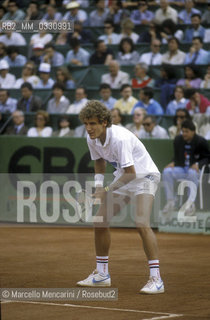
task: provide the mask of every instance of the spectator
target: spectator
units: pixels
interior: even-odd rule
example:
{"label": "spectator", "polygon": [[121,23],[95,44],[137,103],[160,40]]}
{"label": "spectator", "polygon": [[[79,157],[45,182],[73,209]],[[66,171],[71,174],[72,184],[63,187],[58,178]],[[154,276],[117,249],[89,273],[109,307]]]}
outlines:
{"label": "spectator", "polygon": [[122,119],[122,115],[120,109],[115,107],[116,108],[114,108],[111,110],[112,124],[119,126],[122,126],[122,122],[121,124]]}
{"label": "spectator", "polygon": [[51,127],[47,125],[49,121],[49,115],[46,111],[42,110],[38,110],[40,111],[37,111],[35,119],[35,127],[30,128],[28,131],[27,136],[30,137],[49,137],[51,136],[53,131]]}
{"label": "spectator", "polygon": [[85,49],[81,48],[79,40],[76,38],[72,38],[71,40],[71,44],[72,50],[68,51],[66,58],[66,64],[69,64],[77,66],[83,66],[81,65],[87,66],[89,63],[90,54]]}
{"label": "spectator", "polygon": [[59,67],[56,71],[56,81],[63,84],[64,88],[67,89],[74,89],[75,87],[75,83],[69,71],[66,67]]}
{"label": "spectator", "polygon": [[59,120],[58,122],[59,130],[53,132],[52,136],[57,137],[73,137],[74,135],[74,130],[71,130],[70,127],[70,121],[68,116],[62,116]]}
{"label": "spectator", "polygon": [[102,83],[108,83],[112,89],[120,89],[123,84],[129,83],[129,75],[126,73],[120,70],[119,69],[119,64],[117,61],[113,60],[112,60],[109,65],[109,73],[107,74],[102,75],[101,82]]}
{"label": "spectator", "polygon": [[103,40],[97,40],[96,44],[95,45],[95,52],[91,55],[89,63],[91,65],[98,65],[96,64],[105,65],[109,65],[109,64],[113,58],[113,54],[112,50],[108,48]]}
{"label": "spectator", "polygon": [[[208,143],[203,137],[199,136],[195,133],[195,127],[192,121],[186,119],[182,124],[182,134],[176,137],[174,141],[174,161],[168,164],[163,171],[163,181],[165,189],[166,199],[166,204],[163,210],[163,213],[166,214],[175,209],[175,205],[174,182],[180,179],[185,179],[194,183],[196,187],[198,186],[199,170],[203,164],[208,163],[209,152],[208,147]],[[190,202],[190,206],[186,208],[185,215],[192,215],[195,211],[195,207],[194,203],[196,198],[197,189],[191,188],[189,195],[188,201]]]}
{"label": "spectator", "polygon": [[7,46],[12,46],[10,45],[18,46],[22,46],[26,45],[26,42],[24,38],[21,34],[17,32],[7,31],[7,32],[0,36],[0,42],[4,43],[6,47]]}
{"label": "spectator", "polygon": [[210,62],[209,53],[209,52],[203,49],[202,50],[203,42],[201,37],[194,37],[192,41],[192,45],[190,48],[189,53],[187,53],[184,63],[187,64],[194,64],[198,65],[203,64],[207,64]]}
{"label": "spectator", "polygon": [[14,85],[15,90],[16,89],[19,89],[24,82],[29,82],[35,88],[40,80],[38,76],[36,76],[36,70],[35,65],[32,61],[28,61],[24,66],[22,71],[22,75],[21,78],[17,79]]}
{"label": "spectator", "polygon": [[186,54],[183,51],[179,50],[179,41],[174,37],[173,37],[169,39],[168,44],[168,50],[162,57],[162,63],[175,65],[184,64]]}
{"label": "spectator", "polygon": [[138,100],[134,97],[132,95],[132,90],[131,85],[127,84],[123,84],[120,90],[122,98],[116,101],[114,108],[118,108],[123,114],[131,114],[133,107],[137,102]]}
{"label": "spectator", "polygon": [[160,27],[161,27],[162,31],[161,33],[160,31],[161,39],[162,37],[162,42],[163,44],[167,44],[170,38],[171,39],[173,37],[177,38],[180,42],[181,40],[182,42],[184,35],[183,31],[179,29],[177,31],[177,27],[173,20],[169,19],[165,19],[167,20],[164,20]]}
{"label": "spectator", "polygon": [[52,86],[53,94],[54,98],[50,99],[47,106],[47,112],[51,114],[52,113],[66,113],[67,110],[70,104],[70,101],[64,95],[64,89],[65,89],[63,85],[59,83],[54,83],[53,88]]}
{"label": "spectator", "polygon": [[29,59],[32,61],[37,65],[35,66],[39,66],[42,61],[44,53],[44,45],[41,43],[37,43],[33,45],[33,54],[31,58]]}
{"label": "spectator", "polygon": [[33,35],[32,36],[30,41],[30,45],[32,45],[34,47],[39,45],[39,48],[41,43],[44,46],[48,43],[52,41],[53,39],[53,38],[52,34],[48,33],[45,31],[39,31],[41,32]]}
{"label": "spectator", "polygon": [[54,80],[51,78],[50,77],[51,68],[50,64],[46,63],[41,63],[39,67],[40,79],[36,87],[36,89],[51,89],[54,83]]}
{"label": "spectator", "polygon": [[161,43],[159,39],[156,39],[152,40],[150,45],[151,51],[143,54],[140,57],[139,63],[144,63],[148,65],[161,65],[162,61],[162,54],[160,53],[160,49]]}
{"label": "spectator", "polygon": [[176,22],[177,24],[178,15],[177,11],[170,6],[169,7],[168,0],[160,0],[160,7],[155,13],[155,22],[159,24],[161,24],[164,20],[169,19],[173,20],[175,24]]}
{"label": "spectator", "polygon": [[147,64],[143,63],[140,63],[135,66],[135,72],[136,78],[133,78],[132,81],[132,88],[143,88],[147,86],[152,87],[154,86],[154,80],[149,76],[147,74],[149,68]]}
{"label": "spectator", "polygon": [[100,102],[102,102],[109,110],[113,109],[114,105],[117,100],[116,99],[112,97],[112,93],[110,85],[106,83],[102,83],[100,86],[100,95],[101,97]]}
{"label": "spectator", "polygon": [[55,5],[51,4],[50,4],[48,5],[47,5],[46,9],[46,13],[44,15],[42,19],[44,21],[61,21],[62,19],[62,14],[59,12],[57,12],[57,9]]}
{"label": "spectator", "polygon": [[196,14],[201,15],[201,12],[197,9],[194,8],[194,0],[185,0],[185,9],[181,10],[178,15],[179,24],[180,23],[187,24],[191,24],[191,18],[193,14]]}
{"label": "spectator", "polygon": [[33,88],[31,84],[32,83],[26,82],[21,85],[21,97],[19,101],[18,102],[17,107],[18,109],[23,111],[24,112],[35,112],[42,108],[42,101],[40,97],[36,96],[33,95]]}
{"label": "spectator", "polygon": [[140,33],[139,38],[138,37],[137,43],[151,43],[151,41],[158,39],[160,40],[161,39],[160,30],[160,26],[152,21],[149,25],[149,29],[146,30]]}
{"label": "spectator", "polygon": [[198,14],[194,14],[191,16],[191,20],[192,28],[187,29],[185,32],[185,36],[184,40],[187,42],[191,43],[194,37],[199,37],[203,40],[205,33],[205,29],[202,25],[201,27],[201,16]]}
{"label": "spectator", "polygon": [[97,8],[97,9],[91,12],[89,16],[89,25],[93,27],[99,27],[104,26],[104,23],[107,18],[107,17],[109,13],[109,9],[107,8],[105,8],[105,1],[103,0],[95,0],[95,4]]}
{"label": "spectator", "polygon": [[207,11],[206,9],[202,16],[202,23],[204,23],[208,24],[210,20],[210,3],[207,3]]}
{"label": "spectator", "polygon": [[114,25],[112,21],[113,20],[106,20],[104,24],[104,30],[105,34],[100,36],[100,37],[97,39],[102,40],[106,43],[104,44],[118,44],[119,42],[119,35],[114,32]]}
{"label": "spectator", "polygon": [[205,74],[204,79],[201,83],[200,88],[205,89],[210,89],[210,64],[207,69],[206,76]]}
{"label": "spectator", "polygon": [[27,62],[26,57],[20,54],[19,53],[19,48],[16,46],[9,46],[7,49],[7,56],[4,58],[8,63],[10,67],[14,67],[19,66],[17,67],[25,66],[23,65]]}
{"label": "spectator", "polygon": [[17,1],[11,0],[7,2],[7,8],[8,12],[3,16],[2,21],[9,20],[21,21],[24,20],[25,14],[18,6]]}
{"label": "spectator", "polygon": [[9,94],[8,90],[4,89],[0,89],[0,113],[12,113],[16,110],[17,106],[17,100],[10,97],[9,98]]}
{"label": "spectator", "polygon": [[70,43],[72,38],[77,38],[81,44],[82,45],[93,42],[93,37],[91,31],[84,28],[83,27],[82,23],[78,21],[77,20],[74,24],[74,31],[73,33],[69,33],[67,38],[67,42]]}
{"label": "spectator", "polygon": [[109,8],[109,13],[107,17],[107,19],[111,19],[113,21],[114,25],[119,25],[123,19],[130,17],[130,11],[124,8],[123,8],[121,0],[112,0],[110,5]]}
{"label": "spectator", "polygon": [[22,136],[27,134],[28,129],[25,125],[24,120],[24,113],[22,111],[18,110],[17,110],[12,113],[12,116],[13,124],[14,125],[7,127],[5,134],[8,135],[15,135]]}
{"label": "spectator", "polygon": [[138,107],[136,108],[135,109],[133,115],[133,122],[126,125],[126,128],[132,132],[138,137],[139,137],[140,130],[142,129],[143,120],[146,114],[146,110],[144,108]]}
{"label": "spectator", "polygon": [[143,123],[143,129],[140,130],[139,137],[141,139],[153,139],[151,138],[158,139],[168,139],[169,137],[167,131],[162,127],[156,124],[156,120],[154,116],[148,115],[147,114],[144,118]]}
{"label": "spectator", "polygon": [[120,65],[134,65],[137,63],[138,63],[140,57],[138,52],[135,50],[134,45],[134,44],[131,38],[123,38],[120,42],[119,49],[117,57],[117,61],[118,61]]}
{"label": "spectator", "polygon": [[147,112],[147,114],[156,115],[161,115],[163,114],[163,110],[160,104],[155,100],[153,98],[154,93],[152,88],[147,87],[143,87],[145,88],[140,89],[139,96],[140,100],[135,104],[132,110],[132,114],[133,114],[135,109],[138,107],[144,108]]}
{"label": "spectator", "polygon": [[173,139],[177,136],[181,134],[182,134],[182,130],[181,126],[182,124],[185,120],[189,120],[192,121],[192,119],[187,109],[183,108],[178,108],[175,113],[175,116],[173,118],[173,125],[168,128],[169,135],[171,139]]}
{"label": "spectator", "polygon": [[144,1],[139,1],[138,5],[138,9],[137,10],[133,10],[130,17],[132,22],[136,25],[148,25],[154,18],[154,14],[153,12],[148,10],[148,5],[146,0],[142,0]]}
{"label": "spectator", "polygon": [[194,65],[186,65],[185,68],[185,78],[183,79],[178,80],[177,85],[183,86],[186,88],[199,88],[202,80],[201,79],[199,76],[199,69]]}
{"label": "spectator", "polygon": [[84,10],[78,9],[80,8],[80,4],[76,1],[72,1],[66,5],[67,13],[63,16],[63,20],[74,21],[74,22],[77,21],[81,22],[83,25],[86,21],[87,22],[88,17],[86,12]]}
{"label": "spectator", "polygon": [[207,109],[210,105],[210,101],[205,97],[201,94],[199,93],[197,89],[189,89],[188,96],[189,94],[189,101],[186,106],[186,107],[189,111],[191,115],[195,113],[205,113]]}
{"label": "spectator", "polygon": [[86,104],[88,102],[87,95],[86,91],[84,87],[78,87],[75,92],[75,100],[73,104],[71,104],[67,110],[66,114],[79,114],[82,109]]}
{"label": "spectator", "polygon": [[186,108],[186,103],[187,105],[188,101],[184,96],[184,90],[182,86],[178,85],[175,88],[174,95],[175,99],[171,101],[170,101],[166,109],[166,114],[171,115],[175,115],[177,109],[181,109]]}
{"label": "spectator", "polygon": [[127,18],[123,20],[121,24],[121,32],[119,36],[119,41],[120,41],[124,38],[131,38],[133,42],[133,43],[137,43],[139,36],[137,33],[133,32],[134,26],[133,22],[128,18]]}
{"label": "spectator", "polygon": [[7,61],[5,60],[1,60],[0,63],[0,88],[8,89],[13,87],[15,83],[16,79],[14,75],[8,72],[9,70],[9,65]]}
{"label": "spectator", "polygon": [[43,16],[42,10],[41,12],[39,8],[39,3],[36,1],[31,1],[29,4],[29,5],[26,11],[27,13],[25,19],[26,20],[41,20]]}
{"label": "spectator", "polygon": [[59,52],[55,50],[55,47],[53,43],[51,42],[45,45],[44,51],[44,55],[42,57],[42,62],[49,63],[51,66],[56,67],[60,66],[64,64],[64,56]]}
{"label": "spectator", "polygon": [[7,52],[5,44],[2,42],[0,42],[0,62],[3,58],[4,60],[7,54]]}

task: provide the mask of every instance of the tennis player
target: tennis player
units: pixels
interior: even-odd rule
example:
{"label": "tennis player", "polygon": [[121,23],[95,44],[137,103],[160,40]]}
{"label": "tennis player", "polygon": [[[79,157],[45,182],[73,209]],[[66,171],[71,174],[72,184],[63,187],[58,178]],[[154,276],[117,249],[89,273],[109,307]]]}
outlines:
{"label": "tennis player", "polygon": [[[93,196],[100,199],[101,203],[97,215],[103,217],[105,221],[110,207],[109,199],[110,194],[124,197],[124,203],[126,204],[130,201],[135,201],[135,221],[137,229],[143,241],[143,247],[148,260],[150,272],[149,280],[139,293],[148,294],[156,294],[164,292],[164,285],[160,275],[157,243],[156,238],[150,226],[150,216],[152,209],[155,194],[160,178],[160,174],[157,168],[144,146],[136,136],[125,128],[111,124],[111,117],[110,112],[101,102],[94,100],[90,100],[80,112],[80,119],[85,125],[87,132],[87,141],[92,160],[94,160],[95,174],[95,184],[96,190]],[[111,286],[111,278],[108,271],[108,258],[111,239],[110,240],[109,220],[107,224],[96,222],[95,225],[96,270],[85,279],[77,283],[78,286],[91,287],[107,287]],[[110,185],[103,187],[106,162],[110,162],[115,168],[115,178]],[[114,205],[113,213],[114,215],[119,211],[120,205]]]}

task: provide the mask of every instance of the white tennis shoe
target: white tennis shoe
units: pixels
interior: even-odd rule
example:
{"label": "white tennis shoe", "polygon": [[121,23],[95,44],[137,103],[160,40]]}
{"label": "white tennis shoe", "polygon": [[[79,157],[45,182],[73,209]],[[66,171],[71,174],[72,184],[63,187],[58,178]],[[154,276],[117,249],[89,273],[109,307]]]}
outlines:
{"label": "white tennis shoe", "polygon": [[86,287],[110,287],[111,285],[111,279],[109,274],[107,275],[100,274],[96,269],[92,274],[91,274],[85,279],[81,281],[77,282],[78,287],[79,286]]}
{"label": "white tennis shoe", "polygon": [[147,294],[155,294],[164,293],[164,284],[161,278],[154,277],[150,277],[149,281],[147,283],[140,291],[140,293]]}

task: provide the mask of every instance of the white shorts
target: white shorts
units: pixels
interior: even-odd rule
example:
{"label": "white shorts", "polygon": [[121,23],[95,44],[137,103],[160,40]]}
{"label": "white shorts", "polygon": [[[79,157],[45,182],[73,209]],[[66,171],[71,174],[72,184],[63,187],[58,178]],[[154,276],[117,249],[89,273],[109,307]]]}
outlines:
{"label": "white shorts", "polygon": [[[114,193],[121,194],[121,195],[134,196],[141,194],[150,194],[154,196],[157,190],[159,182],[160,182],[160,174],[150,174],[142,178],[137,178],[133,180],[127,184],[114,191]],[[118,180],[120,176],[116,176],[112,183],[112,184]]]}

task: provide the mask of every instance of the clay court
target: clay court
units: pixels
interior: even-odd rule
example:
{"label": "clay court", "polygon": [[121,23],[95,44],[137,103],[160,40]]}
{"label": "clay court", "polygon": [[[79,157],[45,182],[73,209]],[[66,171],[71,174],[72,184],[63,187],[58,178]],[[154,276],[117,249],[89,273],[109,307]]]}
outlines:
{"label": "clay court", "polygon": [[[136,319],[141,320],[145,319],[155,320],[164,319],[205,320],[210,319],[210,289],[209,266],[210,262],[209,249],[209,236],[197,235],[186,235],[157,233],[160,251],[161,273],[165,283],[166,293],[158,295],[142,295],[137,292],[145,284],[148,278],[147,262],[143,252],[142,245],[137,233],[134,229],[112,229],[112,239],[110,271],[112,278],[112,288],[119,288],[118,301],[37,301],[15,302],[3,301],[1,309],[2,315],[1,320],[48,319],[52,320],[63,319],[79,320],[88,319],[131,320]],[[1,287],[6,288],[75,288],[77,281],[86,277],[95,267],[95,260],[93,234],[93,230],[88,228],[65,228],[59,227],[55,228],[37,227],[13,227],[4,225],[1,229]]]}

